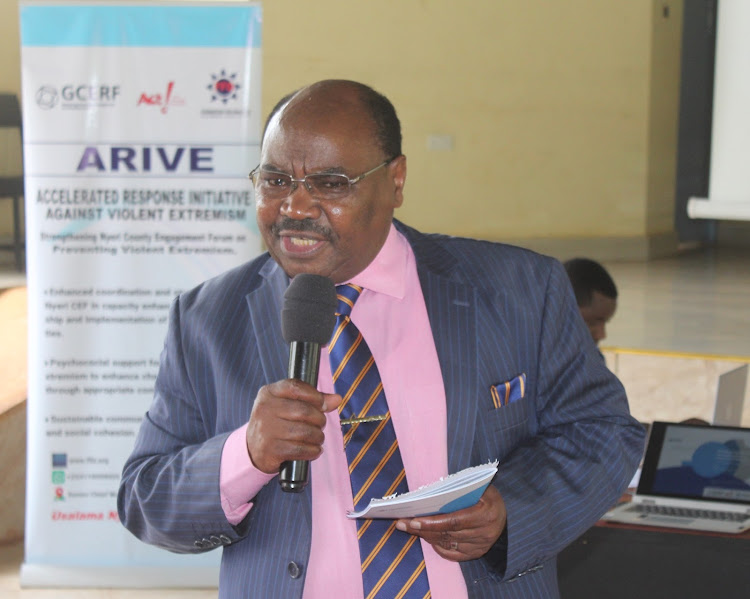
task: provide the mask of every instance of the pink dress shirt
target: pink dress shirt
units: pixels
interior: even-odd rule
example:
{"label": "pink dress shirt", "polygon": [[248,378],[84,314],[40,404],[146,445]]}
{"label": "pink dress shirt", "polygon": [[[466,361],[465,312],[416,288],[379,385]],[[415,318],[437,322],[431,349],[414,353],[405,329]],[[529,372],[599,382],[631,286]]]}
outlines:
{"label": "pink dress shirt", "polygon": [[[412,251],[407,241],[391,226],[386,243],[370,265],[350,281],[365,288],[352,310],[352,318],[368,343],[380,372],[397,436],[410,491],[447,475],[447,434],[445,394],[441,372]],[[324,449],[321,456],[311,463],[312,517],[312,541],[303,599],[328,599],[332,597],[363,598],[360,561],[355,521],[347,518],[345,513],[353,509],[348,469],[338,412],[327,414]],[[251,500],[265,484],[277,484],[276,475],[268,475],[256,469],[249,458],[245,441],[246,424],[231,434],[223,448],[220,477],[222,506],[230,523],[239,524],[252,507]],[[458,563],[443,559],[423,540],[422,546],[433,599],[458,599],[467,597],[466,585]],[[323,392],[334,392],[327,349],[323,347],[317,388]]]}

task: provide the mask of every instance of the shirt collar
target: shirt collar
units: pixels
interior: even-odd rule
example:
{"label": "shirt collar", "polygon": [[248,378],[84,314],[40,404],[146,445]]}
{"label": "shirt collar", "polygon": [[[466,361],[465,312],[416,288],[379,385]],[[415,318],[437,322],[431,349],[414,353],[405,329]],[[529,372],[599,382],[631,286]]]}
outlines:
{"label": "shirt collar", "polygon": [[349,281],[368,290],[388,295],[400,300],[405,296],[407,264],[409,248],[408,242],[395,228],[391,223],[387,238],[382,248],[373,260],[363,271],[356,275]]}

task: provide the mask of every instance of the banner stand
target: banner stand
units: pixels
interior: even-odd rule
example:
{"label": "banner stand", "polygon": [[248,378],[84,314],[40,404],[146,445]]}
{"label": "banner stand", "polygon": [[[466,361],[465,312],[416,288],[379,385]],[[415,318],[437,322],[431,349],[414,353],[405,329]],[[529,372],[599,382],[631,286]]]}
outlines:
{"label": "banner stand", "polygon": [[21,2],[20,13],[27,249],[28,332],[27,473],[25,548],[20,585],[54,587],[215,587],[218,582],[220,551],[183,556],[142,543],[119,523],[116,501],[123,464],[132,450],[138,429],[151,401],[171,303],[176,295],[261,253],[261,240],[256,227],[253,188],[246,174],[258,163],[261,131],[261,7],[252,3]]}

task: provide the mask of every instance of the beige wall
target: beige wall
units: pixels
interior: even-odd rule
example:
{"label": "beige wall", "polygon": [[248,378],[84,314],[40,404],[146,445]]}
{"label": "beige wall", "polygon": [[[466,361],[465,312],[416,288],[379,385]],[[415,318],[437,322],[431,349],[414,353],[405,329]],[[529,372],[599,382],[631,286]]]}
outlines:
{"label": "beige wall", "polygon": [[[17,4],[15,0],[0,0],[0,92],[20,94],[20,59]],[[19,169],[20,159],[14,155],[18,142],[17,138],[6,131],[0,130],[0,176],[15,174]],[[10,241],[13,229],[12,212],[12,203],[8,199],[0,198],[0,242]],[[0,260],[7,262],[12,259],[12,254],[4,251],[0,256]]]}
{"label": "beige wall", "polygon": [[653,4],[652,25],[652,42],[649,79],[648,150],[647,200],[646,207],[646,234],[656,235],[673,230],[678,124],[679,90],[679,73],[681,42],[681,15],[677,15],[675,10],[681,3],[670,3],[676,6],[670,9],[674,17],[663,18],[663,2],[657,2]]}
{"label": "beige wall", "polygon": [[[422,229],[514,242],[558,254],[587,252],[603,259],[646,256],[660,239],[662,249],[677,247],[672,229],[682,3],[678,0],[568,0],[559,3],[546,0],[486,0],[463,3],[445,0],[321,0],[312,4],[298,0],[270,0],[264,3],[263,52],[263,104],[266,111],[285,93],[313,81],[334,76],[367,82],[393,99],[402,121],[409,172],[405,205],[396,216]],[[17,6],[13,0],[0,0],[0,90],[19,91]],[[451,136],[453,149],[428,150],[430,135]],[[8,218],[1,213],[0,234],[9,229]]]}

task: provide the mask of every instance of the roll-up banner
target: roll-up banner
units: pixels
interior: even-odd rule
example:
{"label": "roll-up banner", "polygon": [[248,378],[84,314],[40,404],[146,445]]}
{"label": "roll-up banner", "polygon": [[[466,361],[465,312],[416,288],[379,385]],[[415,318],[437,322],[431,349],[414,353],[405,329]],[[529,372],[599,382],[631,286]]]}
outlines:
{"label": "roll-up banner", "polygon": [[750,116],[748,106],[750,102],[750,35],[750,2],[746,0],[722,0],[718,3],[710,168],[708,198],[690,198],[687,207],[688,215],[692,218],[701,218],[731,220],[750,220]]}
{"label": "roll-up banner", "polygon": [[139,424],[150,403],[171,300],[175,295],[260,253],[261,243],[255,224],[253,191],[246,174],[258,163],[260,138],[261,10],[259,4],[210,2],[168,3],[63,3],[21,2],[20,17],[28,262],[29,330],[28,446],[25,556],[21,572],[22,586],[177,587],[212,587],[218,583],[219,552],[182,557],[141,543],[119,524],[115,500],[122,467],[133,446]]}

